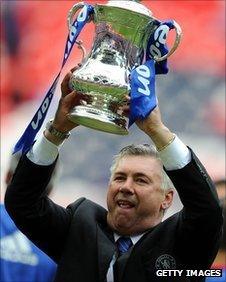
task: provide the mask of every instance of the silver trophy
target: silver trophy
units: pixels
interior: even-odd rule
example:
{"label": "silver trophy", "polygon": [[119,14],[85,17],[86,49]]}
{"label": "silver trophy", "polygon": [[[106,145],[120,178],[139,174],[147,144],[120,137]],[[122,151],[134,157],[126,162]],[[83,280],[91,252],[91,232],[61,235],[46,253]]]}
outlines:
{"label": "silver trophy", "polygon": [[[148,8],[138,2],[126,0],[128,1],[108,1],[106,5],[98,4],[94,5],[94,13],[91,20],[95,23],[95,37],[91,52],[83,59],[82,66],[74,72],[70,80],[69,85],[71,89],[84,94],[84,99],[81,100],[81,104],[73,108],[68,117],[71,121],[93,129],[115,134],[124,135],[128,134],[128,119],[122,115],[121,108],[125,103],[125,98],[129,93],[130,89],[129,84],[129,75],[133,67],[143,63],[143,54],[146,49],[149,37],[155,31],[158,26],[156,19]],[[159,61],[164,60],[174,52],[179,44],[182,33],[179,25],[175,21],[174,23],[176,34],[174,44],[169,53],[162,57],[155,56],[154,60]],[[73,6],[68,15],[68,25],[70,30],[73,23],[73,19],[78,10],[82,9],[85,4],[81,2]]]}

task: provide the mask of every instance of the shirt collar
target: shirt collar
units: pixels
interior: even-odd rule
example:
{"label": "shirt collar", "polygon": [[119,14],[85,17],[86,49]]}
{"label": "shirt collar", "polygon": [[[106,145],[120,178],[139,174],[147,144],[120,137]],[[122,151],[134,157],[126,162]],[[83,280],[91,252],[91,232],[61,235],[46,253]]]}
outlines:
{"label": "shirt collar", "polygon": [[[132,241],[133,245],[135,245],[145,233],[143,233],[138,235],[132,236],[128,236],[126,237],[130,237]],[[114,233],[114,237],[115,241],[116,242],[121,236],[116,233]]]}

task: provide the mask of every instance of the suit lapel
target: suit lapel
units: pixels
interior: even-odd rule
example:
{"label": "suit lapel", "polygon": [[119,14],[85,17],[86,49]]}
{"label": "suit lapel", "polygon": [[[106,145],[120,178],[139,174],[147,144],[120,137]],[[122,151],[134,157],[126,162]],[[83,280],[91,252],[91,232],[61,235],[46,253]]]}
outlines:
{"label": "suit lapel", "polygon": [[100,281],[105,281],[108,269],[114,253],[115,253],[116,249],[114,242],[113,236],[112,232],[110,232],[105,228],[102,227],[97,224],[97,235],[98,255],[98,261],[99,271]]}

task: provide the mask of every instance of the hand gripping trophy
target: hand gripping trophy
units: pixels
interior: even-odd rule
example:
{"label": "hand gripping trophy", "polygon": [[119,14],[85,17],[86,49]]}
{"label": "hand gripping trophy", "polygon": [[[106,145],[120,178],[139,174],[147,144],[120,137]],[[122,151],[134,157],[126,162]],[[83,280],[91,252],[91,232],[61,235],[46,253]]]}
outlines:
{"label": "hand gripping trophy", "polygon": [[[81,104],[73,108],[68,117],[72,121],[87,127],[106,132],[115,134],[124,135],[128,134],[128,119],[121,114],[119,109],[125,101],[125,97],[130,93],[129,74],[134,67],[142,64],[144,60],[144,50],[146,50],[150,35],[154,33],[160,22],[152,16],[152,12],[138,1],[126,0],[128,1],[110,1],[106,4],[96,4],[91,19],[95,25],[95,38],[93,43],[91,52],[83,59],[82,66],[74,72],[70,80],[69,85],[71,89],[84,94],[84,100],[82,99]],[[175,51],[179,44],[182,35],[180,27],[174,20],[173,24],[176,32],[175,41],[170,51],[162,57],[156,56],[152,57],[156,62],[163,61]],[[73,6],[68,15],[68,26],[70,31],[73,22],[73,18],[77,11],[84,7],[84,3],[78,3]]]}

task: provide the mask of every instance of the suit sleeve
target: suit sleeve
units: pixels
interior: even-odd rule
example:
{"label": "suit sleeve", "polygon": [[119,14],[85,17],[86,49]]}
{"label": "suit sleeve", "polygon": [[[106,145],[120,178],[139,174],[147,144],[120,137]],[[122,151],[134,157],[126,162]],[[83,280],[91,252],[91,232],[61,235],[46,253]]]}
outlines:
{"label": "suit sleeve", "polygon": [[184,258],[190,265],[193,264],[194,268],[202,268],[204,269],[210,267],[217,253],[223,220],[222,213],[217,194],[213,183],[205,169],[195,154],[191,151],[192,158],[191,162],[182,169],[166,172],[172,181],[179,195],[184,207],[180,213],[180,217],[177,236],[176,240],[178,245],[177,249],[179,256]]}
{"label": "suit sleeve", "polygon": [[50,180],[55,164],[48,166],[41,166],[33,163],[25,156],[23,156],[18,165],[10,185],[8,186],[5,197],[5,205],[9,214],[19,229],[32,241],[41,249],[57,262],[60,258],[63,246],[62,242],[64,242],[68,232],[73,212],[83,199],[81,199],[76,203],[66,209],[56,204],[46,196],[45,190]]}

